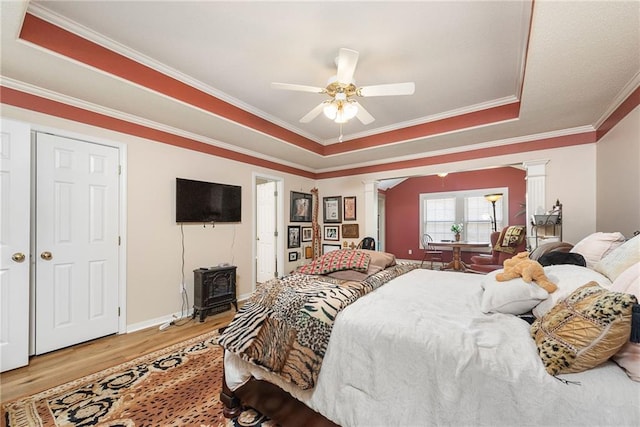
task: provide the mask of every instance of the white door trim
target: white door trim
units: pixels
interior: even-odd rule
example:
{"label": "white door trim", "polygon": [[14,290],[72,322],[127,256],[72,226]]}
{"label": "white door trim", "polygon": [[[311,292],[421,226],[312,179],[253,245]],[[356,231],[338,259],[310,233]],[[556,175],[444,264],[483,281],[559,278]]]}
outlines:
{"label": "white door trim", "polygon": [[[120,175],[118,192],[119,196],[118,200],[119,206],[119,231],[120,241],[118,261],[119,265],[118,278],[118,305],[120,310],[120,314],[118,324],[118,334],[127,333],[126,309],[127,283],[127,193],[127,145],[125,144],[106,139],[75,132],[68,131],[47,126],[35,125],[31,125],[32,137],[32,144],[34,144],[34,136],[35,132],[43,132],[88,143],[93,143],[107,146],[117,148],[119,153]],[[30,334],[30,354],[33,354],[33,349],[35,349],[35,324],[31,321]],[[35,237],[35,224],[32,216],[31,227],[32,225],[31,234]],[[31,282],[30,287],[33,295],[35,287],[35,282]],[[30,306],[30,311],[33,313],[34,306]]]}
{"label": "white door trim", "polygon": [[[257,214],[256,191],[257,181],[260,179],[265,179],[276,182],[276,190],[278,194],[277,201],[277,205],[276,224],[278,235],[276,239],[276,260],[279,277],[283,276],[284,272],[284,238],[285,234],[284,227],[284,179],[283,177],[253,172],[252,175],[252,236],[256,236],[256,222]],[[257,275],[255,259],[257,254],[257,244],[255,238],[253,238],[252,247],[252,271],[251,294],[255,289]],[[237,296],[240,299],[247,298],[250,294]]]}

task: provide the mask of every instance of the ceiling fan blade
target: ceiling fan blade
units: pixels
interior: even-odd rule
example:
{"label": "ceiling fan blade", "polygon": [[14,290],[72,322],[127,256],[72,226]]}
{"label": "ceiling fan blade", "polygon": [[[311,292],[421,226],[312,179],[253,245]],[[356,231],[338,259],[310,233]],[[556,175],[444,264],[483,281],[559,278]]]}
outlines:
{"label": "ceiling fan blade", "polygon": [[339,54],[337,64],[337,72],[336,76],[339,83],[345,84],[349,84],[353,82],[353,78],[359,55],[360,54],[356,51],[350,49],[342,48],[339,50]]}
{"label": "ceiling fan blade", "polygon": [[414,82],[407,82],[405,83],[385,84],[381,85],[367,86],[359,88],[357,94],[364,97],[382,96],[405,95],[412,95],[415,91],[415,86]]}
{"label": "ceiling fan blade", "polygon": [[325,105],[325,102],[321,103],[315,107],[308,113],[299,120],[302,123],[307,123],[313,120],[314,119],[322,112]]}
{"label": "ceiling fan blade", "polygon": [[277,89],[299,91],[317,93],[322,93],[326,90],[323,88],[315,87],[311,86],[294,84],[282,83],[272,82],[271,84],[272,88]]}
{"label": "ceiling fan blade", "polygon": [[363,108],[361,104],[356,101],[355,102],[356,106],[357,104],[358,109],[356,115],[357,118],[365,125],[369,124],[375,120],[375,118],[367,111]]}

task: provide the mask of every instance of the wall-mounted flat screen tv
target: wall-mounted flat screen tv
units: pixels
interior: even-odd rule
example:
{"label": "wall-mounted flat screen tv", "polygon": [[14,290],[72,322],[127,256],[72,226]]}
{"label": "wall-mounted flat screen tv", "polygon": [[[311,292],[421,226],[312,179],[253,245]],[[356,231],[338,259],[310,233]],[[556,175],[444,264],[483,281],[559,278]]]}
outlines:
{"label": "wall-mounted flat screen tv", "polygon": [[241,222],[241,187],[239,186],[176,178],[176,223],[190,222],[204,223],[209,222]]}

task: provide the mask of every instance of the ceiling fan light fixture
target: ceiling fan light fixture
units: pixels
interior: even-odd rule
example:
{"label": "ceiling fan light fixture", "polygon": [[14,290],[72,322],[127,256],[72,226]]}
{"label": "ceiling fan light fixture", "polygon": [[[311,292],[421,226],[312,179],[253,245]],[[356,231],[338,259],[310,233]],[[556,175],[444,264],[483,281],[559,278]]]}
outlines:
{"label": "ceiling fan light fixture", "polygon": [[326,104],[323,109],[323,112],[326,117],[331,120],[335,120],[337,117],[339,109],[335,102],[334,103],[333,101]]}
{"label": "ceiling fan light fixture", "polygon": [[323,112],[325,116],[336,123],[345,123],[356,116],[358,112],[358,108],[356,103],[352,101],[344,101],[339,99],[335,99],[327,104],[323,107]]}
{"label": "ceiling fan light fixture", "polygon": [[343,115],[347,121],[355,117],[358,111],[358,109],[357,105],[353,102],[350,101],[343,104]]}
{"label": "ceiling fan light fixture", "polygon": [[325,88],[296,84],[272,83],[272,88],[317,93],[326,95],[330,98],[320,103],[300,119],[300,123],[308,123],[323,112],[326,117],[339,124],[345,123],[355,117],[364,125],[372,123],[375,119],[361,104],[353,98],[357,97],[403,95],[412,95],[415,90],[415,84],[411,82],[387,84],[360,87],[356,86],[354,75],[359,56],[357,51],[345,48],[341,48],[336,59],[337,70],[336,74],[330,77]]}

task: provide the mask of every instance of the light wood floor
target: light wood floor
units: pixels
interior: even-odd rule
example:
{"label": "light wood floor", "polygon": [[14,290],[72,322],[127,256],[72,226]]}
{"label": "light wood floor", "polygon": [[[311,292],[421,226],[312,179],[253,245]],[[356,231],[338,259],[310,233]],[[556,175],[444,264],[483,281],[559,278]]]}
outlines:
{"label": "light wood floor", "polygon": [[6,402],[24,396],[39,392],[47,389],[130,360],[173,344],[227,325],[235,314],[235,310],[208,317],[201,324],[198,319],[178,321],[183,326],[171,326],[162,332],[156,327],[126,334],[109,336],[31,358],[28,366],[5,372],[0,375],[0,402]]}

